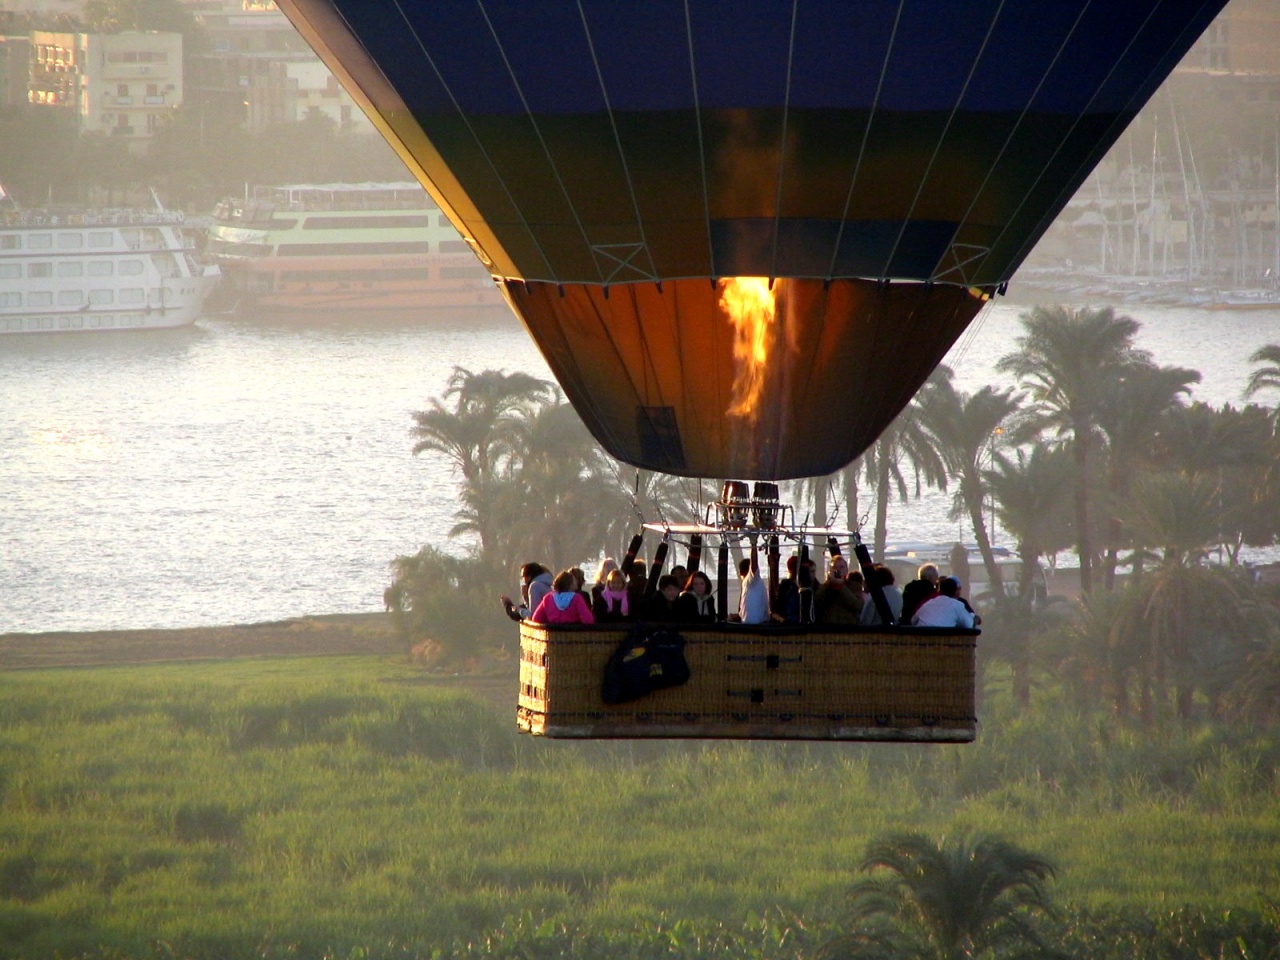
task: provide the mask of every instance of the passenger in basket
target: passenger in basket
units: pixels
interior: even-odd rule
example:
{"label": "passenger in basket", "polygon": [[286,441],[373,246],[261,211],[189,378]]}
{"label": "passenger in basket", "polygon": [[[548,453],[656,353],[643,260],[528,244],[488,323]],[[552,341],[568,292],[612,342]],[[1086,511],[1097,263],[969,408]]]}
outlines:
{"label": "passenger in basket", "polygon": [[538,562],[528,562],[521,566],[521,603],[517,607],[508,596],[504,595],[500,598],[508,617],[515,621],[529,618],[532,611],[536,610],[543,598],[552,591],[553,582],[550,572]]}
{"label": "passenger in basket", "polygon": [[552,592],[543,598],[531,617],[533,622],[550,625],[581,624],[592,624],[596,621],[583,596],[577,588],[577,579],[571,571],[565,570],[556,576]]}
{"label": "passenger in basket", "polygon": [[612,558],[605,558],[601,563],[590,589],[593,608],[596,600],[605,588],[610,575],[613,571],[618,570],[618,563]]}
{"label": "passenger in basket", "polygon": [[921,626],[970,629],[974,627],[974,616],[957,597],[959,590],[959,583],[954,577],[944,577],[939,582],[939,594],[928,600],[918,609],[912,620],[913,625]]}
{"label": "passenger in basket", "polygon": [[773,619],[790,624],[800,623],[800,609],[799,586],[797,576],[799,557],[793,554],[786,561],[787,576],[779,580],[775,601]]}
{"label": "passenger in basket", "polygon": [[716,620],[715,600],[709,578],[700,570],[689,576],[683,591],[676,600],[676,620],[681,623],[710,623]]}
{"label": "passenger in basket", "polygon": [[592,608],[596,621],[601,623],[616,622],[624,622],[632,619],[628,593],[625,580],[620,570],[615,568],[608,575],[600,591],[596,594]]}
{"label": "passenger in basket", "polygon": [[622,571],[627,577],[627,588],[629,596],[630,607],[633,615],[638,615],[644,608],[647,590],[647,568],[644,560],[638,558],[633,560],[629,568]]}
{"label": "passenger in basket", "polygon": [[641,620],[659,623],[672,623],[677,621],[677,612],[676,603],[679,593],[679,583],[670,575],[664,575],[659,578],[655,594],[646,602]]}
{"label": "passenger in basket", "polygon": [[[890,568],[881,564],[875,564],[872,569],[873,583],[878,583],[888,604],[893,623],[899,622],[902,613],[903,597],[901,590],[896,587],[894,575]],[[859,622],[864,626],[881,625],[881,618],[869,592],[865,599]]]}
{"label": "passenger in basket", "polygon": [[771,621],[767,583],[759,574],[757,564],[754,560],[754,548],[753,557],[742,559],[739,563],[739,573],[741,578],[741,590],[738,619],[745,624],[759,624]]}
{"label": "passenger in basket", "polygon": [[918,568],[917,579],[909,582],[903,589],[903,605],[900,621],[912,624],[914,615],[922,604],[937,594],[938,588],[939,571],[936,565],[928,562]]}
{"label": "passenger in basket", "polygon": [[814,602],[817,622],[823,624],[839,624],[856,625],[859,621],[862,605],[861,589],[862,579],[860,573],[855,587],[849,580],[848,564],[844,557],[837,555],[829,562],[827,578],[817,590]]}

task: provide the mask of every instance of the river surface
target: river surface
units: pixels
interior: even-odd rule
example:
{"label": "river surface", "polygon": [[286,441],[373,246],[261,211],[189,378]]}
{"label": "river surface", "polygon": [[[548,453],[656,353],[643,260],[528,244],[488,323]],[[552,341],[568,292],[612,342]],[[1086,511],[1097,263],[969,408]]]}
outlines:
{"label": "river surface", "polygon": [[[447,538],[456,504],[456,481],[443,460],[411,454],[410,415],[443,391],[452,366],[549,374],[539,355],[515,320],[467,314],[424,321],[367,317],[348,322],[211,317],[184,331],[0,337],[0,632],[195,626],[278,619],[298,615],[379,610],[391,559],[431,543],[462,551],[467,545]],[[1254,349],[1280,339],[1280,312],[1133,306],[1119,310],[1144,323],[1138,342],[1161,363],[1192,367],[1204,374],[1195,399],[1239,403]],[[990,307],[949,356],[962,390],[1005,381],[992,365],[1015,346],[1021,305],[1000,303]],[[890,511],[893,539],[947,541],[972,535],[947,518],[948,496],[935,494]]]}

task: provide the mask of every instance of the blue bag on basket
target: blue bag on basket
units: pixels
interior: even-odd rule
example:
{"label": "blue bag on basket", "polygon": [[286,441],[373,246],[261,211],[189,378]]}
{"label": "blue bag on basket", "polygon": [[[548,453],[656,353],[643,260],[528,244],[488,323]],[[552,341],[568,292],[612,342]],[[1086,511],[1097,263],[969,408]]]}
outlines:
{"label": "blue bag on basket", "polygon": [[662,626],[636,624],[628,633],[611,656],[606,666],[602,686],[602,698],[606,704],[626,703],[640,698],[654,691],[686,683],[691,675],[684,655],[685,639],[678,633]]}

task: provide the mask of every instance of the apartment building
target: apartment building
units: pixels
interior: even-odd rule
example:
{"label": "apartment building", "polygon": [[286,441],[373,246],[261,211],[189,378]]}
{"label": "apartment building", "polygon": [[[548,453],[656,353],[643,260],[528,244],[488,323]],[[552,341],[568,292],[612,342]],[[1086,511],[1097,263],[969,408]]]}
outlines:
{"label": "apartment building", "polygon": [[35,31],[30,34],[29,102],[35,105],[74,110],[81,131],[123,137],[143,147],[167,117],[184,99],[182,34],[150,31],[128,31],[111,34],[70,33]]}

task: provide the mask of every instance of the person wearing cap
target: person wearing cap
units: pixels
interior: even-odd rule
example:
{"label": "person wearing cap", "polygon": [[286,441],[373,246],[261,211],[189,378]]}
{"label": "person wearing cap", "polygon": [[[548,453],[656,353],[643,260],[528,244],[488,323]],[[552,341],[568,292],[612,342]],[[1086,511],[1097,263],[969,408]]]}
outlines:
{"label": "person wearing cap", "polygon": [[919,626],[972,629],[974,625],[974,615],[957,597],[960,588],[959,581],[952,577],[943,577],[938,582],[938,594],[927,600],[918,608],[911,621],[913,625]]}

